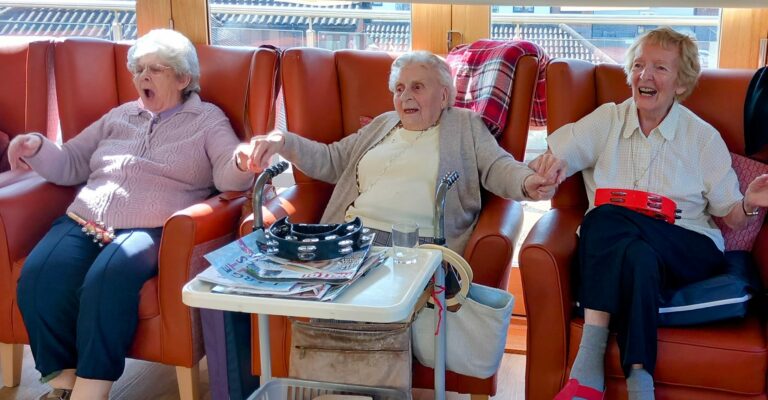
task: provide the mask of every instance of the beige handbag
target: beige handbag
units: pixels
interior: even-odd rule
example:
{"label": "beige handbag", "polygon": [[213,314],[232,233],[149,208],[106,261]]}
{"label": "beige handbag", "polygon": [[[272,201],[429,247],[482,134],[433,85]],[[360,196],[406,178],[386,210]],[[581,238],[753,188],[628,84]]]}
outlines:
{"label": "beige handbag", "polygon": [[412,370],[412,360],[410,323],[381,324],[377,323],[346,322],[330,320],[314,320],[310,322],[292,320],[292,345],[290,353],[289,376],[296,378],[318,381],[381,387],[396,388],[410,395]]}

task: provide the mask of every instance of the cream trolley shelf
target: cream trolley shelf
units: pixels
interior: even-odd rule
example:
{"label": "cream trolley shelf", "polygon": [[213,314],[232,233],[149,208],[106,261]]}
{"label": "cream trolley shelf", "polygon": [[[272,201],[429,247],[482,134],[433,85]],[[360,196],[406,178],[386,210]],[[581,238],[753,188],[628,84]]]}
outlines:
{"label": "cream trolley shelf", "polygon": [[[442,253],[436,250],[416,249],[418,256],[417,263],[407,265],[393,264],[390,257],[386,263],[373,270],[356,282],[332,302],[324,302],[212,293],[211,289],[214,285],[201,281],[196,278],[187,283],[182,290],[182,298],[184,303],[192,307],[259,314],[259,336],[261,360],[261,388],[250,398],[261,399],[259,393],[268,389],[266,384],[271,378],[271,359],[269,341],[269,315],[275,315],[382,323],[398,322],[406,320],[410,315],[423,289],[434,274],[436,286],[444,286],[444,276],[443,269],[438,267],[442,259]],[[440,335],[436,338],[435,400],[445,399],[445,329],[439,329]],[[444,301],[443,291],[437,291],[439,300]]]}

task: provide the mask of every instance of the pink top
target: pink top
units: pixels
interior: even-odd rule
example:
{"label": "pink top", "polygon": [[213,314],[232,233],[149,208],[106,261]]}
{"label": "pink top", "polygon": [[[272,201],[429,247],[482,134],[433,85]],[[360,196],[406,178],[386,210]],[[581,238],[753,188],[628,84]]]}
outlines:
{"label": "pink top", "polygon": [[101,221],[115,229],[159,227],[174,213],[209,197],[215,189],[222,191],[239,191],[248,189],[253,181],[253,174],[239,171],[234,164],[234,151],[239,142],[225,114],[213,104],[202,102],[197,94],[193,94],[176,113],[152,122],[153,117],[148,111],[141,109],[137,100],[114,108],[62,146],[44,139],[41,149],[35,156],[25,159],[33,169],[50,182],[61,185],[84,185],[67,211],[75,213],[87,220]]}

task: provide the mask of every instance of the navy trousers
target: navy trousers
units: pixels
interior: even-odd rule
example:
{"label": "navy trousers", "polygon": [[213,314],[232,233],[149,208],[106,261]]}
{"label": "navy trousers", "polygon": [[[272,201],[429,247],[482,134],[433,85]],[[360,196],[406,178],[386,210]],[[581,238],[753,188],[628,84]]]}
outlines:
{"label": "navy trousers", "polygon": [[131,346],[138,320],[139,293],[144,283],[157,274],[157,260],[162,228],[117,230],[115,240],[102,248],[83,233],[80,226],[65,215],[56,220],[50,230],[31,252],[23,266],[17,287],[18,304],[29,335],[31,350],[38,370],[43,377],[64,369],[75,369],[78,377],[114,381],[123,373],[126,355]]}
{"label": "navy trousers", "polygon": [[612,205],[604,205],[594,209],[587,214],[581,226],[579,248],[579,300],[585,308],[611,313],[612,326],[616,329],[621,363],[624,372],[627,377],[632,364],[642,364],[649,373],[653,374],[656,362],[657,348],[657,319],[660,297],[664,290],[676,288],[711,277],[723,271],[726,264],[724,255],[709,237],[684,228],[634,212],[626,208]]}

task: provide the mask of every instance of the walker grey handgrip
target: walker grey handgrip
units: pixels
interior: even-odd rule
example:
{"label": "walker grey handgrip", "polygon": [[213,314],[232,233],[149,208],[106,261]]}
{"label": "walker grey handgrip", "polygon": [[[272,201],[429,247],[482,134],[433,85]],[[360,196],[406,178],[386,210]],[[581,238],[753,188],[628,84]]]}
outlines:
{"label": "walker grey handgrip", "polygon": [[434,217],[435,228],[434,243],[442,246],[445,244],[444,221],[445,200],[447,193],[453,186],[460,176],[455,170],[446,174],[441,180],[436,191]]}
{"label": "walker grey handgrip", "polygon": [[262,211],[263,197],[263,190],[266,183],[271,179],[285,171],[290,164],[285,161],[281,161],[265,169],[257,178],[253,187],[252,198],[252,206],[254,215],[253,226],[254,231],[259,230],[264,228],[264,224]]}

